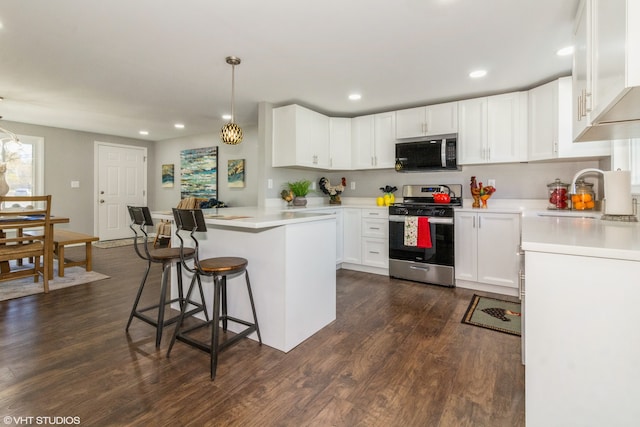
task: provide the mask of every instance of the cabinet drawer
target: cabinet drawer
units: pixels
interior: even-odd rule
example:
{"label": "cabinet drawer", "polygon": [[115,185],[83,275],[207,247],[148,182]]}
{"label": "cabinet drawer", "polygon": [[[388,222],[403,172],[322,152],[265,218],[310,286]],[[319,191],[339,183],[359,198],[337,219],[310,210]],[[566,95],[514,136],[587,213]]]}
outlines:
{"label": "cabinet drawer", "polygon": [[363,247],[362,260],[362,264],[382,268],[388,268],[388,241],[385,239],[365,238],[362,242]]}
{"label": "cabinet drawer", "polygon": [[364,237],[387,238],[389,225],[387,219],[382,219],[363,217],[362,220],[362,236]]}
{"label": "cabinet drawer", "polygon": [[388,208],[380,208],[378,209],[362,209],[362,218],[382,218],[387,219],[388,217]]}

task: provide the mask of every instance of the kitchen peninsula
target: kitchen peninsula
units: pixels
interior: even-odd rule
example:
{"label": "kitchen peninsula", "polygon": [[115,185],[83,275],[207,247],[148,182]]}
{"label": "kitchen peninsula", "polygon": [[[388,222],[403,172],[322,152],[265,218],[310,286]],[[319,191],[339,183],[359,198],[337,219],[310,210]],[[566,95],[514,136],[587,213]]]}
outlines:
{"label": "kitchen peninsula", "polygon": [[[201,258],[221,256],[237,256],[246,258],[263,343],[286,353],[334,320],[336,316],[336,214],[273,210],[257,208],[204,209],[208,232],[195,235],[199,241]],[[242,319],[251,319],[251,311],[243,276],[229,277],[227,294],[229,314]],[[203,278],[203,285],[208,309],[211,314],[213,286],[211,279]],[[154,212],[153,217],[157,219],[174,220],[170,212]],[[185,292],[191,279],[191,275],[185,272],[184,280]],[[176,280],[172,277],[172,296],[177,296]],[[179,241],[173,235],[172,246],[179,247]],[[240,327],[230,322],[229,329],[235,332],[234,327]],[[188,237],[184,243],[192,244]]]}
{"label": "kitchen peninsula", "polygon": [[524,330],[526,390],[526,421],[528,426],[564,425],[569,426],[636,425],[640,416],[640,408],[637,403],[637,386],[640,382],[640,347],[636,322],[640,298],[640,224],[604,220],[593,218],[540,216],[524,214],[522,228],[522,244],[525,254]]}

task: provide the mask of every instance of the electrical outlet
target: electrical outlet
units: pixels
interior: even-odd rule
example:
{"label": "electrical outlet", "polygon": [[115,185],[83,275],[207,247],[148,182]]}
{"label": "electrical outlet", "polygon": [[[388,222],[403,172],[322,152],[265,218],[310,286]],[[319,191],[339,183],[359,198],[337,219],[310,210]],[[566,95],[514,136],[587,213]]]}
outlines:
{"label": "electrical outlet", "polygon": [[316,190],[316,185],[315,181],[311,183],[311,190]]}
{"label": "electrical outlet", "polygon": [[496,182],[495,179],[488,179],[487,184],[489,186],[495,187],[496,186]]}
{"label": "electrical outlet", "polygon": [[356,188],[356,183],[355,181],[351,181],[351,190],[355,190]]}
{"label": "electrical outlet", "polygon": [[267,181],[267,183],[268,189],[272,189],[273,187],[273,180],[269,178]]}

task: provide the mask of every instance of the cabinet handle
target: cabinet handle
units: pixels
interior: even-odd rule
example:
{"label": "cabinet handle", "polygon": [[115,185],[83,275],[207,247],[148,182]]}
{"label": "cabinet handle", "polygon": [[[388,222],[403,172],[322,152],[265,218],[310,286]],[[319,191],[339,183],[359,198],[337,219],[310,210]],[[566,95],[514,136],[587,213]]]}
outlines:
{"label": "cabinet handle", "polygon": [[587,113],[592,111],[592,102],[590,102],[587,105],[587,99],[590,101],[591,101],[592,97],[591,99],[592,94],[585,91],[587,90],[585,88],[584,99],[584,109],[585,117]]}
{"label": "cabinet handle", "polygon": [[582,116],[581,111],[581,96],[580,94],[577,98],[577,121],[581,121]]}
{"label": "cabinet handle", "polygon": [[481,217],[478,217],[478,228],[481,228]]}
{"label": "cabinet handle", "polygon": [[472,228],[476,228],[476,218],[475,216],[471,219],[473,219],[473,223]]}
{"label": "cabinet handle", "polygon": [[369,251],[369,253],[374,254],[378,254],[381,252],[377,251]]}
{"label": "cabinet handle", "polygon": [[368,229],[373,230],[380,230],[380,228],[378,227],[371,227]]}

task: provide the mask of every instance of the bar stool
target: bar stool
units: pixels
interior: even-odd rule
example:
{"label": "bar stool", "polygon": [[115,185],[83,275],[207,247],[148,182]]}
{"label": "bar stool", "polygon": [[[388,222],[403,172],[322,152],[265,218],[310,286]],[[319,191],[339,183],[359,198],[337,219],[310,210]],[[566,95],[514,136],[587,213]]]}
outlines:
{"label": "bar stool", "polygon": [[[177,209],[173,208],[173,212],[177,230],[176,234],[180,241],[180,249],[184,255],[182,259],[184,268],[194,274],[187,294],[187,299],[189,298],[196,282],[201,289],[201,276],[212,277],[214,285],[213,300],[213,320],[183,329],[181,329],[184,318],[186,315],[184,307],[176,327],[166,355],[169,356],[176,339],[211,354],[211,381],[215,378],[217,366],[218,355],[220,351],[252,333],[257,332],[259,344],[262,345],[261,337],[247,269],[248,260],[240,257],[219,257],[203,259],[199,259],[199,242],[195,236],[195,232],[206,232],[207,229],[201,209]],[[240,274],[244,273],[250,303],[253,316],[253,323],[230,316],[227,311],[227,276]],[[247,327],[232,337],[220,342],[220,320],[222,324],[222,330],[226,333],[229,320]],[[188,247],[186,249],[180,231],[188,232],[194,244],[195,252],[193,259],[193,266],[189,266],[187,262]],[[192,331],[211,326],[211,342],[205,343],[187,335]]]}
{"label": "bar stool", "polygon": [[[148,207],[141,207],[127,206],[132,221],[130,227],[134,234],[134,248],[137,255],[147,262],[147,267],[139,287],[126,327],[127,332],[134,317],[156,327],[156,347],[160,346],[163,329],[166,326],[176,322],[181,316],[189,316],[204,311],[205,316],[208,320],[203,290],[200,285],[200,302],[193,301],[188,296],[185,300],[183,295],[182,278],[182,258],[187,259],[192,258],[196,252],[192,249],[186,249],[182,251],[178,248],[149,248],[149,239],[145,227],[153,227],[153,221]],[[138,308],[140,298],[146,283],[153,262],[162,264],[162,276],[159,303],[143,308]],[[178,286],[178,298],[167,300],[166,296],[168,279],[170,267],[175,261]],[[181,313],[165,320],[165,307],[176,302],[180,303]],[[157,317],[152,317],[144,313],[157,308]],[[139,249],[138,238],[142,239],[143,250]],[[188,306],[194,306],[192,310],[186,311]]]}

